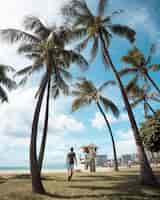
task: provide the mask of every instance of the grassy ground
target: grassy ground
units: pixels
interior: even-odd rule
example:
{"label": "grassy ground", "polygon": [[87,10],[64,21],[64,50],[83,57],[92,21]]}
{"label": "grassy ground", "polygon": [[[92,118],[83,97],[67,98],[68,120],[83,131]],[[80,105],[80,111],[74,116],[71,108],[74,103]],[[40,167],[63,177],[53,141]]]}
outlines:
{"label": "grassy ground", "polygon": [[[20,176],[20,175],[8,177],[0,177],[0,200],[61,200],[67,199],[72,200],[131,200],[160,200],[160,188],[153,188],[141,186],[139,185],[137,171],[126,171],[122,171],[117,173],[111,172],[91,174],[87,173],[80,173],[76,174],[71,182],[66,182],[66,174],[59,174],[45,175],[43,181],[43,182],[48,193],[46,196],[34,195],[31,192],[31,182],[30,177],[26,176]],[[160,179],[160,171],[156,173]]]}

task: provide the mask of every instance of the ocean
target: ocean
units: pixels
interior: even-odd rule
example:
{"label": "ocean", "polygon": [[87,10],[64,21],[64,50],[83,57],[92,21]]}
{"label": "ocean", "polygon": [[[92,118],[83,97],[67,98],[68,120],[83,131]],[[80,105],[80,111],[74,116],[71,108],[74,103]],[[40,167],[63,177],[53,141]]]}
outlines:
{"label": "ocean", "polygon": [[[0,166],[0,171],[13,171],[11,170],[16,171],[25,171],[31,169],[27,166]],[[50,170],[54,169],[52,170],[66,169],[66,165],[62,163],[59,163],[55,164],[51,165],[51,164],[47,166],[44,166],[44,169],[46,170]]]}

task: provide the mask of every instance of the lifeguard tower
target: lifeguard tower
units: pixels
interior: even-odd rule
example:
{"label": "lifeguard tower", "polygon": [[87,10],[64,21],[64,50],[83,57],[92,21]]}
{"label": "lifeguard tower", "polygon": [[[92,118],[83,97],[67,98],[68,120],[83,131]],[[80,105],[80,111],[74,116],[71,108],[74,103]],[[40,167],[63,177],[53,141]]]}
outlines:
{"label": "lifeguard tower", "polygon": [[84,158],[83,162],[85,170],[88,170],[89,167],[91,173],[92,172],[96,172],[96,158],[97,146],[93,144],[89,144],[89,145],[82,146],[81,149],[82,149],[84,154]]}

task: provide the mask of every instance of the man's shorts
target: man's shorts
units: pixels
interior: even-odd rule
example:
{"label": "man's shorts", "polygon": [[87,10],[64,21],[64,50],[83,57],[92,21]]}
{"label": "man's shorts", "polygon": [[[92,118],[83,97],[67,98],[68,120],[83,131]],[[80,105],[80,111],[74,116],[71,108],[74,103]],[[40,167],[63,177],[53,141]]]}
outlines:
{"label": "man's shorts", "polygon": [[69,169],[67,170],[74,169],[74,164],[68,164],[67,168]]}

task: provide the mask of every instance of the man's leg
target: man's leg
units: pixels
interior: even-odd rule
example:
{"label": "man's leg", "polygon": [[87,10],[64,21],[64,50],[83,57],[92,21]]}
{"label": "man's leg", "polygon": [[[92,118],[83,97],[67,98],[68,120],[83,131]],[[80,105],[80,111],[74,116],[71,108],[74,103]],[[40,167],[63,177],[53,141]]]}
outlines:
{"label": "man's leg", "polygon": [[73,165],[71,168],[71,172],[70,179],[70,181],[73,175],[73,171],[74,173],[73,169]]}
{"label": "man's leg", "polygon": [[71,169],[69,167],[68,169],[68,181],[70,181],[71,173]]}

